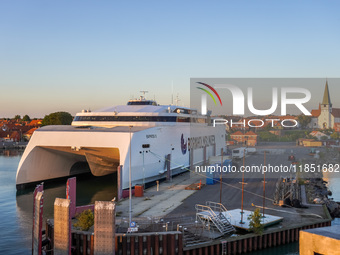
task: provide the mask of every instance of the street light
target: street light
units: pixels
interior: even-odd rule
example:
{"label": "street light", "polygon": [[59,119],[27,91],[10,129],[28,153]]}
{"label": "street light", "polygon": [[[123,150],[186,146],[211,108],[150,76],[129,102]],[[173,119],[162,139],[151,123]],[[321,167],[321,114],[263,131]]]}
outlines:
{"label": "street light", "polygon": [[129,134],[130,138],[129,149],[129,225],[131,225],[132,219],[131,215],[132,211],[132,184],[131,179],[132,181],[131,170],[131,130],[133,126],[129,126]]}
{"label": "street light", "polygon": [[[243,220],[243,215],[244,213],[243,208],[244,192],[244,171],[242,171],[242,191],[241,206],[241,210],[240,215],[241,213],[241,219],[239,223],[242,224],[246,223]],[[243,169],[245,166],[245,150],[244,148],[243,159]]]}

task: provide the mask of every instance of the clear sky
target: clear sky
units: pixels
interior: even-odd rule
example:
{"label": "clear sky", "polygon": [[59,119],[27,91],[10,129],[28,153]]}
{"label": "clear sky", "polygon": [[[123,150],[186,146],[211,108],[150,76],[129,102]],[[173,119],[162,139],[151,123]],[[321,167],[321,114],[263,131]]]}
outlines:
{"label": "clear sky", "polygon": [[[80,1],[13,0],[0,2],[0,117],[12,117],[16,114],[40,117],[55,111],[67,111],[74,114],[82,109],[97,109],[117,104],[125,104],[128,99],[139,96],[139,90],[149,90],[148,96],[163,104],[171,103],[171,84],[173,83],[175,98],[178,93],[182,105],[190,105],[190,77],[339,77],[340,65],[340,1],[253,1],[202,1],[198,0],[160,1],[116,1],[112,0]],[[329,84],[333,97],[333,107],[340,107],[340,100],[333,95],[340,95],[340,86]],[[324,83],[314,99],[316,106],[321,99]]]}

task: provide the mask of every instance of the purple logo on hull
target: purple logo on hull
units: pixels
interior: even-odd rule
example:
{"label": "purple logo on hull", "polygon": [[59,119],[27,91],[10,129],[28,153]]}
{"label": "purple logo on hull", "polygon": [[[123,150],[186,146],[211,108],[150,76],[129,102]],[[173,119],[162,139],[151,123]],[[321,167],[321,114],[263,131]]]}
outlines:
{"label": "purple logo on hull", "polygon": [[186,154],[187,150],[187,142],[185,142],[184,136],[182,133],[181,138],[181,150],[183,155]]}

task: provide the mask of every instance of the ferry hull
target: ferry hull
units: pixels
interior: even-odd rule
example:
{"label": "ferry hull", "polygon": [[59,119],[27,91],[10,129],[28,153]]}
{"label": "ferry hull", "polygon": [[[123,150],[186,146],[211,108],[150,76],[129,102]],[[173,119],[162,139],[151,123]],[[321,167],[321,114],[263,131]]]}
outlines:
{"label": "ferry hull", "polygon": [[[78,162],[87,162],[93,175],[98,176],[114,173],[121,166],[122,189],[129,188],[130,154],[130,142],[131,144],[131,163],[132,185],[142,184],[166,177],[166,156],[171,154],[171,175],[188,170],[191,155],[193,164],[198,164],[210,156],[219,155],[221,148],[225,148],[224,129],[207,126],[201,126],[182,125],[180,128],[176,126],[152,127],[140,127],[88,128],[81,128],[70,126],[48,126],[35,131],[22,157],[18,167],[16,179],[17,188],[23,187],[25,184],[54,179],[82,173],[88,170],[77,167]],[[214,136],[214,144],[195,147],[190,151],[189,137]]]}

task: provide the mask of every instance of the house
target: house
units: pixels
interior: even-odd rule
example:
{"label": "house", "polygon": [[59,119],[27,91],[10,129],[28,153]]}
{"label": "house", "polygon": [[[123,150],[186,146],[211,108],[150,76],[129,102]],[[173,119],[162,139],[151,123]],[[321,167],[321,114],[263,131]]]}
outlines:
{"label": "house", "polygon": [[312,131],[309,135],[314,137],[318,139],[318,140],[322,140],[324,138],[322,137],[329,139],[330,137],[323,133],[319,131]]}
{"label": "house", "polygon": [[30,140],[31,137],[36,129],[39,129],[37,128],[33,128],[24,133],[23,137],[24,135],[24,137],[27,141]]}
{"label": "house", "polygon": [[19,142],[21,138],[21,136],[19,132],[17,131],[13,131],[10,135],[9,137],[11,141],[15,142]]}
{"label": "house", "polygon": [[235,140],[238,144],[242,144],[248,146],[256,146],[257,144],[257,134],[251,131],[246,132],[248,133],[243,133],[240,131],[238,131],[230,135],[231,139]]}
{"label": "house", "polygon": [[340,132],[340,123],[334,123],[334,128],[335,132]]}
{"label": "house", "polygon": [[34,119],[36,120],[31,120],[28,125],[29,126],[36,127],[40,127],[42,124],[42,119]]}

